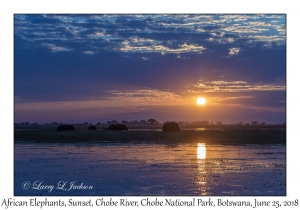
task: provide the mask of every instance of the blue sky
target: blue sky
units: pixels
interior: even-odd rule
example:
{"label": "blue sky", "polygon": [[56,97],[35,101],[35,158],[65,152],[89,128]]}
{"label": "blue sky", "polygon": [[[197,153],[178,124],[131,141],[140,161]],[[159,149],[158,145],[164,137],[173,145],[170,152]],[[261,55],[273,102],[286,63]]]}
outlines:
{"label": "blue sky", "polygon": [[[15,122],[29,121],[42,123],[55,121],[64,122],[104,122],[108,120],[137,120],[154,118],[159,121],[174,120],[184,120],[193,121],[197,120],[220,121],[228,123],[257,121],[271,123],[284,123],[286,119],[286,16],[281,14],[213,15],[189,14],[161,15],[58,15],[30,15],[14,14],[14,82]],[[197,97],[205,97],[208,103],[204,106],[196,105]]]}

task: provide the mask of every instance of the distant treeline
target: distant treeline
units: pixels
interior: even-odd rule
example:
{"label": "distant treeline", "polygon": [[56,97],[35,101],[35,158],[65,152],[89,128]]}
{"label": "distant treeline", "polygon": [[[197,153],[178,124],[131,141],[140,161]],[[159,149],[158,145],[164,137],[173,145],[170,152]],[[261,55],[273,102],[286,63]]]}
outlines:
{"label": "distant treeline", "polygon": [[[169,120],[171,121],[158,122],[157,120],[153,119],[149,119],[147,120],[139,120],[141,121],[135,120],[129,121],[123,120],[119,122],[119,121],[115,120],[104,122],[98,122],[93,125],[101,126],[105,126],[115,124],[123,124],[129,126],[135,126],[156,125],[162,125],[166,123],[167,122],[174,122],[178,123],[179,126],[224,126],[222,125],[231,126],[273,126],[286,125],[285,121],[281,124],[268,124],[264,122],[252,121],[248,123],[240,122],[228,124],[220,122],[220,121],[216,122],[202,121],[191,121],[193,122],[185,121],[177,121]],[[40,124],[38,123],[20,122],[22,123],[15,123],[15,126],[20,126],[18,125],[25,126],[36,126],[40,125],[51,126],[57,126],[63,124],[84,125],[92,125],[93,123],[86,122],[82,123],[68,123],[56,122]]]}
{"label": "distant treeline", "polygon": [[[261,125],[263,124],[251,125],[238,125],[234,124],[226,125],[227,124],[219,125],[199,125],[191,124],[185,125],[179,124],[180,129],[198,129],[196,128],[203,129],[201,128],[210,129],[222,129],[226,130],[235,129],[251,129],[249,130],[256,129],[286,129],[286,124],[269,124]],[[14,129],[55,129],[60,125],[65,123],[49,124],[42,124],[44,125],[38,124],[21,124],[15,123],[14,125]],[[128,125],[129,124],[126,125],[128,129],[162,129],[163,125],[164,124],[157,124],[153,125],[149,124],[143,125]],[[91,124],[71,124],[75,126],[76,130],[87,130],[88,128]],[[97,129],[103,129],[108,128],[109,125],[105,124],[98,125],[96,124]]]}

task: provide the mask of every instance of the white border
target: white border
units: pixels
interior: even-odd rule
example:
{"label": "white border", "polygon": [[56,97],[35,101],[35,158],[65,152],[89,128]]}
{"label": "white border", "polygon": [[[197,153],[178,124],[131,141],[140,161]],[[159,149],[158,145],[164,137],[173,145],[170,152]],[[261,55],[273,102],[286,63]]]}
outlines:
{"label": "white border", "polygon": [[[149,13],[153,14],[160,13],[209,13],[213,14],[218,13],[276,13],[287,14],[287,127],[287,197],[258,197],[256,198],[262,200],[293,200],[300,197],[298,190],[300,187],[297,177],[300,173],[297,153],[299,153],[299,141],[297,129],[299,127],[298,120],[300,103],[298,99],[300,90],[298,86],[299,81],[299,54],[298,50],[299,46],[298,35],[299,17],[295,1],[254,0],[250,1],[232,0],[229,1],[221,0],[206,1],[208,0],[194,1],[189,0],[181,1],[166,1],[158,0],[146,1],[136,0],[118,1],[114,0],[104,1],[93,1],[87,0],[83,1],[55,0],[50,1],[28,0],[0,0],[0,7],[1,13],[0,24],[1,28],[0,51],[0,85],[1,101],[0,116],[2,117],[0,126],[1,130],[1,145],[0,149],[1,159],[0,205],[4,198],[14,198],[21,201],[23,197],[13,197],[13,181],[14,177],[13,170],[13,73],[13,14],[18,13],[99,13],[141,13],[139,14]],[[252,200],[256,197],[234,197],[233,200]],[[62,197],[66,201],[72,197]],[[51,197],[50,200],[54,200],[58,197]],[[134,201],[134,196],[129,198]],[[81,198],[76,196],[76,200]],[[12,207],[8,209],[16,209]],[[28,207],[24,209],[32,209]],[[28,200],[28,197],[23,198]],[[137,197],[138,200],[142,198]]]}

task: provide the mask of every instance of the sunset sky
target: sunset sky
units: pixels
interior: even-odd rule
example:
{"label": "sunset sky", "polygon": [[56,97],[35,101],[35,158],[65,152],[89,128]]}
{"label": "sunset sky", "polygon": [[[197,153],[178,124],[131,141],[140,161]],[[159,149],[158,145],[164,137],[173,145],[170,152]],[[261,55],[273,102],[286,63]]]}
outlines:
{"label": "sunset sky", "polygon": [[[185,14],[167,15],[58,15],[28,15],[14,14],[14,122],[36,122],[40,123],[53,122],[82,123],[86,121],[94,123],[110,120],[146,120],[152,117],[160,122],[169,120],[202,121],[221,121],[225,123],[249,122],[255,120],[268,123],[286,123],[286,16],[281,14],[253,15],[200,15]],[[197,97],[205,97],[206,105],[196,105]]]}

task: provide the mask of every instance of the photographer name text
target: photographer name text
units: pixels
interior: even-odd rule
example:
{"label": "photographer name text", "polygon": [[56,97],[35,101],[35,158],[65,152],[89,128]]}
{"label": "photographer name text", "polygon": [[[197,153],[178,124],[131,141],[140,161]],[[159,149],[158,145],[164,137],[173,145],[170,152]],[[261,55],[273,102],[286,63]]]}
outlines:
{"label": "photographer name text", "polygon": [[91,185],[87,185],[83,183],[79,183],[76,181],[70,181],[72,182],[66,181],[59,181],[56,185],[46,184],[42,181],[35,181],[32,183],[28,181],[24,181],[26,182],[23,182],[22,187],[25,190],[29,190],[29,189],[42,191],[46,191],[49,193],[50,193],[55,189],[64,191],[79,190],[92,190],[93,188],[93,186]]}

